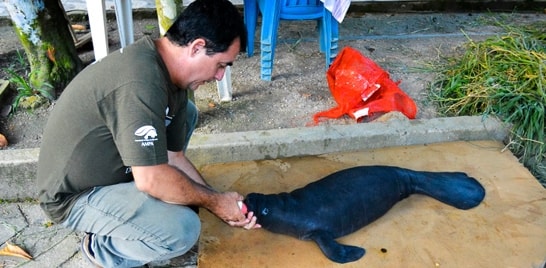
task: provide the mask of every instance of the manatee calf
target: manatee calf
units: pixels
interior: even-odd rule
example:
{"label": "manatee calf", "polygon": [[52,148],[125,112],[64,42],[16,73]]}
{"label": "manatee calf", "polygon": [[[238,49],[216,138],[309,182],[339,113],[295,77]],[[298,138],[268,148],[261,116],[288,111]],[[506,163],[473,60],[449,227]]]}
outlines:
{"label": "manatee calf", "polygon": [[398,202],[412,194],[424,194],[456,208],[465,210],[478,206],[484,198],[485,190],[477,180],[461,172],[432,172],[416,171],[397,167],[385,166],[360,166],[339,171],[289,193],[269,194],[251,193],[247,195],[244,201],[249,211],[255,211],[259,223],[263,228],[272,232],[288,235],[304,240],[312,240],[316,242],[322,251],[330,260],[340,263],[352,262],[359,259],[365,254],[365,250],[359,247],[339,244],[335,239],[354,232],[382,216]]}

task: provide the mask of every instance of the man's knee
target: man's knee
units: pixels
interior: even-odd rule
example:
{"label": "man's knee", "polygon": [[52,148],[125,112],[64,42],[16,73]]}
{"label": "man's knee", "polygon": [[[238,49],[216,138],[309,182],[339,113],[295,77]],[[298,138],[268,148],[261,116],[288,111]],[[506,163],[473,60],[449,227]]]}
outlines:
{"label": "man's knee", "polygon": [[166,241],[168,245],[172,250],[177,252],[181,255],[183,254],[193,247],[197,242],[200,234],[201,228],[201,224],[200,220],[198,216],[194,211],[187,207],[182,207],[184,212],[182,213],[178,213],[178,218],[172,221],[171,220],[167,230],[171,235],[172,240]]}

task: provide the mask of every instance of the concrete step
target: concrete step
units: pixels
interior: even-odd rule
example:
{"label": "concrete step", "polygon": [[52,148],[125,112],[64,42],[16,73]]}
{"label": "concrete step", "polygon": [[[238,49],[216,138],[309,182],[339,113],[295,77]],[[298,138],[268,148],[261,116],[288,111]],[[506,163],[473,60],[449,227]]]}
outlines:
{"label": "concrete step", "polygon": [[[498,120],[493,118],[473,116],[413,120],[409,120],[400,117],[386,122],[367,123],[347,125],[306,127],[298,128],[214,134],[193,135],[188,149],[187,155],[197,167],[212,163],[257,160],[321,154],[337,152],[348,152],[387,147],[417,145],[455,141],[490,140],[504,140],[508,134],[508,129]],[[0,200],[15,200],[34,199],[37,195],[35,181],[39,148],[16,150],[3,150],[0,154]]]}

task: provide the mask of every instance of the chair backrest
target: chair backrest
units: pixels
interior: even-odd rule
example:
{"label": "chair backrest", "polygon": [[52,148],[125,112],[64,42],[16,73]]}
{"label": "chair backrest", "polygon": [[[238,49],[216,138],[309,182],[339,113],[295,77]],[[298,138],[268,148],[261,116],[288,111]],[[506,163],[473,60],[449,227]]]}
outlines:
{"label": "chair backrest", "polygon": [[280,17],[281,19],[292,20],[302,20],[317,19],[322,17],[324,13],[324,9],[323,4],[320,0],[269,0],[272,1],[281,1]]}

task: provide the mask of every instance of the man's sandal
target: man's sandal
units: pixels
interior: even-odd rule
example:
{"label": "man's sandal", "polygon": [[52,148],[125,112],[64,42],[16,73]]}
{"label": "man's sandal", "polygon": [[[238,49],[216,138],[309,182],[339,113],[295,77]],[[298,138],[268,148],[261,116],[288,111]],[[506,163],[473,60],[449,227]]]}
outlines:
{"label": "man's sandal", "polygon": [[90,233],[85,233],[84,237],[82,238],[81,247],[82,255],[97,268],[101,268],[102,267],[97,261],[94,256],[94,254],[90,246],[92,241],[94,237],[94,234]]}

